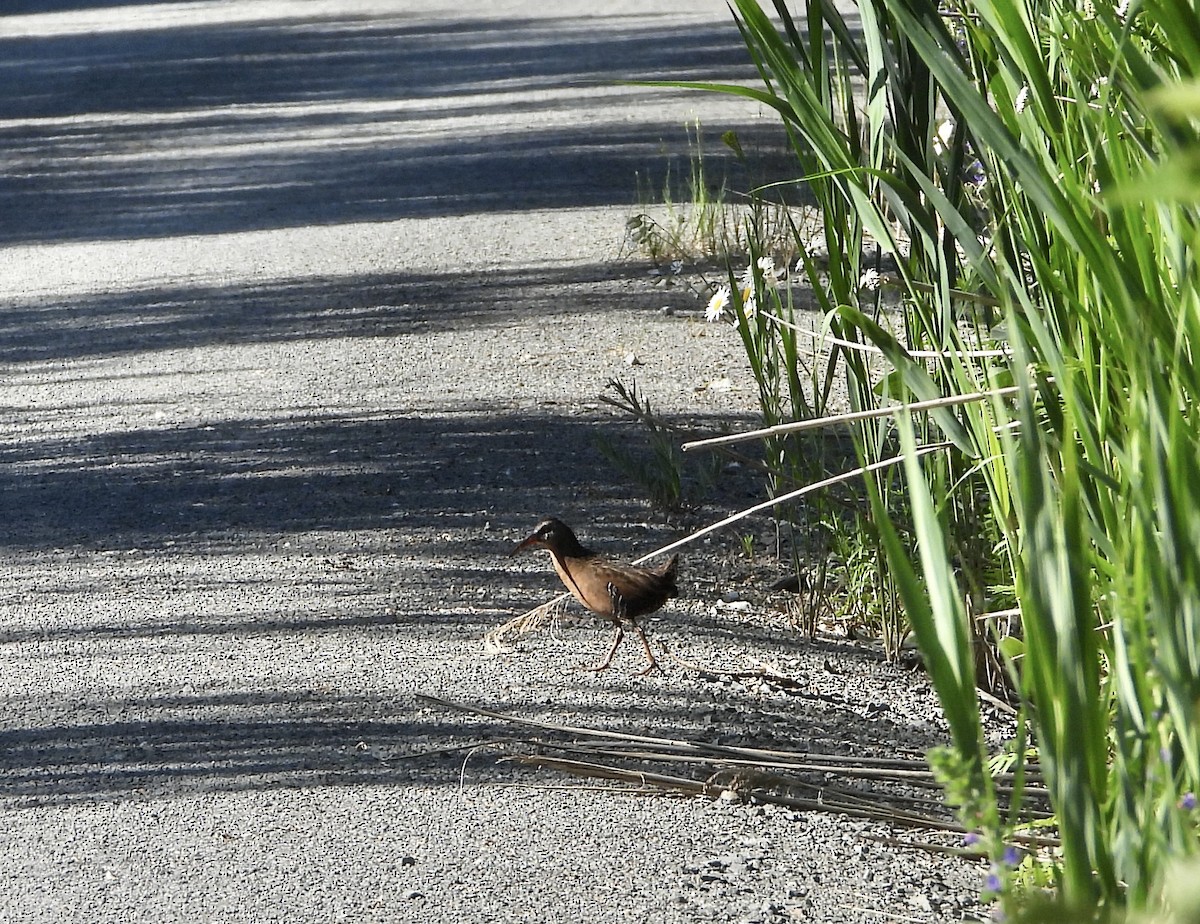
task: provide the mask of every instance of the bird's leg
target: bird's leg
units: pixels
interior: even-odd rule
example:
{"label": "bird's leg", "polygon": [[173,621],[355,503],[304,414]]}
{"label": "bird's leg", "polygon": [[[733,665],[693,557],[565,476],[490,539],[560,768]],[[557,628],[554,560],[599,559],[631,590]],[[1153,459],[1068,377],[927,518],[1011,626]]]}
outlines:
{"label": "bird's leg", "polygon": [[608,669],[618,647],[623,639],[624,634],[624,630],[618,621],[612,645],[605,659],[599,664],[591,666],[583,666],[583,670],[599,673]]}
{"label": "bird's leg", "polygon": [[598,665],[583,669],[599,673],[608,669],[617,649],[624,637],[624,629],[622,625],[622,620],[626,611],[625,601],[614,584],[610,582],[607,586],[610,602],[611,617],[616,627],[613,643],[604,661]]}
{"label": "bird's leg", "polygon": [[632,626],[639,635],[645,651],[647,659],[647,665],[640,673],[641,676],[645,676],[656,670],[661,670],[661,666],[655,657],[652,651],[646,635],[643,629],[635,622],[631,622]]}

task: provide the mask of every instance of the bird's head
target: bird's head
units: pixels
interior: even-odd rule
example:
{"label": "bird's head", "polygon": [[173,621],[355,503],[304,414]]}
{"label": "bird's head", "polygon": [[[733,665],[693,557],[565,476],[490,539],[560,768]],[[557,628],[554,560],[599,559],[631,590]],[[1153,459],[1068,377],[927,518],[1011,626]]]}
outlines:
{"label": "bird's head", "polygon": [[563,522],[554,518],[549,518],[540,522],[532,533],[510,551],[510,555],[523,551],[528,548],[539,546],[547,548],[556,554],[572,556],[583,551],[573,531]]}

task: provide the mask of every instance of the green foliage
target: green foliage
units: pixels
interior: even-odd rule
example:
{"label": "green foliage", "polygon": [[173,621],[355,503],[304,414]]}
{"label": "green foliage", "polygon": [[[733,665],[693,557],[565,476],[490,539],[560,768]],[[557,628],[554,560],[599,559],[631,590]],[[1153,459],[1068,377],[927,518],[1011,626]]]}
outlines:
{"label": "green foliage", "polygon": [[[893,661],[898,658],[903,644],[908,635],[908,626],[892,576],[887,568],[877,531],[872,528],[869,512],[856,511],[851,519],[837,518],[826,526],[830,539],[831,556],[822,556],[817,569],[818,575],[823,575],[832,557],[841,586],[837,601],[837,611],[844,622],[847,636],[853,638],[863,634],[881,638],[886,656]],[[883,581],[892,582],[892,586],[880,586]]]}
{"label": "green foliage", "polygon": [[[865,468],[903,448],[903,470],[875,465],[866,477],[870,524],[890,586],[901,596],[953,734],[954,760],[939,758],[952,797],[993,858],[994,891],[1013,913],[1038,920],[1050,913],[1014,870],[1006,840],[1020,813],[999,811],[976,704],[980,615],[1005,605],[1018,607],[1024,636],[996,648],[1015,690],[1053,804],[1061,850],[1040,860],[1052,870],[1054,913],[1064,920],[1102,920],[1162,907],[1169,863],[1200,855],[1194,816],[1200,771],[1200,481],[1200,274],[1195,259],[1200,236],[1199,14],[1193,4],[1156,0],[1113,7],[1056,0],[979,1],[945,9],[921,0],[871,0],[858,5],[858,30],[824,0],[804,3],[805,33],[778,0],[770,17],[755,0],[734,0],[735,16],[764,88],[692,84],[753,99],[777,111],[791,137],[798,170],[824,215],[820,239],[796,234],[799,262],[839,342],[821,375],[844,374],[854,411],[973,394],[975,400],[857,422],[856,445]],[[825,412],[820,379],[802,379],[786,296],[753,269],[761,252],[751,236],[752,293],[759,312],[746,312],[744,288],[730,277],[735,313],[768,423]],[[899,312],[886,312],[863,270],[873,251],[893,262],[902,298]],[[781,436],[767,450],[779,476],[798,477],[806,462]],[[1028,748],[1020,744],[1012,772],[1025,774]]]}
{"label": "green foliage", "polygon": [[[646,257],[656,266],[664,266],[677,261],[691,263],[749,253],[750,244],[746,235],[747,226],[754,228],[759,239],[777,247],[790,247],[790,229],[800,212],[755,196],[744,200],[730,194],[727,175],[713,178],[705,150],[701,122],[685,127],[688,145],[687,174],[681,180],[669,167],[660,186],[654,187],[639,176],[637,186],[639,211],[627,220],[626,229],[629,246]],[[747,157],[735,132],[722,133],[722,141],[742,163]]]}

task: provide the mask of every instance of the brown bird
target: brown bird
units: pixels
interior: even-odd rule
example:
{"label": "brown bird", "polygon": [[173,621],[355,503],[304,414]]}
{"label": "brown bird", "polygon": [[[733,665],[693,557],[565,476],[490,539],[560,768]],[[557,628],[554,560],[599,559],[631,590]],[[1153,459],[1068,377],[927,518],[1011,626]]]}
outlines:
{"label": "brown bird", "polygon": [[556,571],[565,586],[578,601],[594,613],[612,620],[616,627],[612,646],[603,662],[585,669],[598,672],[608,669],[615,653],[624,636],[623,622],[628,622],[640,637],[647,657],[647,666],[641,673],[646,675],[659,666],[643,630],[635,620],[658,609],[669,599],[678,596],[677,580],[678,554],[661,566],[653,569],[612,561],[582,546],[571,529],[561,521],[551,518],[540,522],[534,532],[512,550],[511,555],[533,546],[543,546],[549,550]]}

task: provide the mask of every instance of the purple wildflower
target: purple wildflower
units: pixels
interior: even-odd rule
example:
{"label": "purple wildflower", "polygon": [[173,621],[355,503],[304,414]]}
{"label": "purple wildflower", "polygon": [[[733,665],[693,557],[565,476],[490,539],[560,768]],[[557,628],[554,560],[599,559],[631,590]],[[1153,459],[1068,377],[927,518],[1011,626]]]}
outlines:
{"label": "purple wildflower", "polygon": [[964,169],[963,179],[965,184],[977,189],[983,186],[987,180],[987,176],[985,172],[981,161],[977,159]]}
{"label": "purple wildflower", "polygon": [[1180,807],[1186,811],[1191,811],[1197,807],[1197,798],[1194,792],[1189,792],[1184,794],[1179,803]]}

